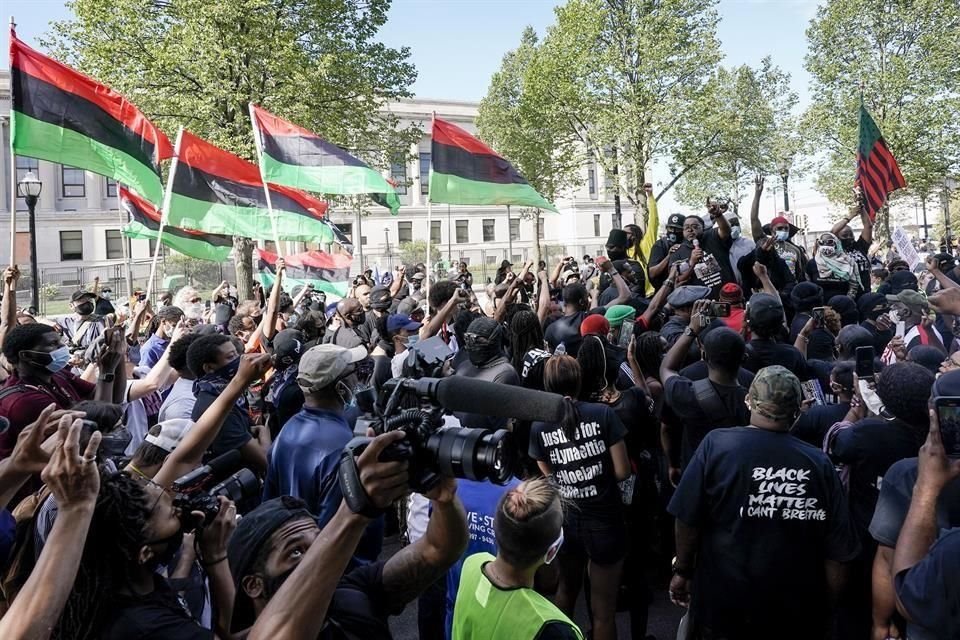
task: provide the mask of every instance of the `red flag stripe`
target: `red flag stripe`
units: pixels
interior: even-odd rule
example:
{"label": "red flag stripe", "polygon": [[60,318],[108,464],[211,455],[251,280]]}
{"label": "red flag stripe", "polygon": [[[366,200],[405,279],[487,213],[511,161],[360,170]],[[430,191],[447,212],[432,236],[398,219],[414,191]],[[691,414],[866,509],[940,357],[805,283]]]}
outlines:
{"label": "red flag stripe", "polygon": [[871,205],[875,202],[882,202],[884,198],[879,187],[875,182],[873,176],[868,173],[865,160],[861,157],[858,164],[858,178],[865,196],[871,201]]}
{"label": "red flag stripe", "polygon": [[234,181],[262,188],[262,182],[259,170],[257,166],[198,137],[184,129],[178,153],[179,161],[193,167],[214,175]]}
{"label": "red flag stripe", "polygon": [[874,152],[884,159],[888,167],[890,176],[893,182],[898,188],[902,188],[906,186],[906,182],[894,157],[882,139],[875,148]]}
{"label": "red flag stripe", "polygon": [[318,138],[317,134],[302,128],[292,123],[280,118],[256,105],[253,105],[254,116],[257,123],[263,131],[272,136],[303,136],[311,138]]}
{"label": "red flag stripe", "polygon": [[463,129],[443,120],[435,118],[433,122],[432,137],[434,141],[443,144],[460,148],[470,153],[494,156],[498,158],[501,157],[478,139]]}

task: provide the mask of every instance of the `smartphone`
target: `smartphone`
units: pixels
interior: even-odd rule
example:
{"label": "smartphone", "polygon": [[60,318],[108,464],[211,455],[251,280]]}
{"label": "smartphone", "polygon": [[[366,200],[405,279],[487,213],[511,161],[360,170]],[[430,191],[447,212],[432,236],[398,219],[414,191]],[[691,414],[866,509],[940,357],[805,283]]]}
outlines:
{"label": "smartphone", "polygon": [[822,327],[824,323],[825,317],[825,309],[827,308],[822,306],[813,308],[812,315],[814,322],[815,327]]}
{"label": "smartphone", "polygon": [[710,302],[709,315],[714,318],[729,317],[731,307],[730,303],[722,302]]}
{"label": "smartphone", "polygon": [[942,444],[947,456],[960,457],[960,397],[952,396],[942,396],[934,399],[937,413]]}
{"label": "smartphone", "polygon": [[635,322],[630,320],[624,320],[622,323],[618,340],[618,346],[625,348],[627,348],[634,331]]}
{"label": "smartphone", "polygon": [[814,379],[802,382],[801,383],[801,387],[804,399],[807,400],[813,400],[815,405],[826,405],[826,399],[818,380]]}
{"label": "smartphone", "polygon": [[856,348],[855,365],[855,372],[858,378],[864,380],[872,380],[874,375],[874,367],[875,351],[873,346],[862,346]]}

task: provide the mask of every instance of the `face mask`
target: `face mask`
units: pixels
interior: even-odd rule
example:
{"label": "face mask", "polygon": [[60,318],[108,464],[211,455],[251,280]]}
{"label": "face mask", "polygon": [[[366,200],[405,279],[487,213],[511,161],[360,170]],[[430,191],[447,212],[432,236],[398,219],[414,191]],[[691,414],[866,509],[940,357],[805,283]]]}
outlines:
{"label": "face mask", "polygon": [[740,238],[741,236],[741,228],[738,226],[735,226],[731,227],[731,237],[735,240]]}
{"label": "face mask", "polygon": [[819,247],[819,252],[825,257],[832,257],[837,255],[837,249],[832,245],[824,245]]}
{"label": "face mask", "polygon": [[680,238],[678,234],[673,232],[671,232],[666,234],[666,238],[671,245],[676,244],[680,242]]}
{"label": "face mask", "polygon": [[103,292],[101,295],[102,298],[106,300],[110,300],[112,295],[110,292]]}
{"label": "face mask", "polygon": [[29,353],[34,364],[44,367],[51,373],[55,373],[65,368],[71,359],[69,348],[66,346],[62,346],[51,352],[46,352],[26,351],[23,353]]}
{"label": "face mask", "polygon": [[185,315],[188,319],[195,320],[200,320],[202,317],[204,309],[203,305],[200,303],[192,303],[184,306],[184,311]]}
{"label": "face mask", "polygon": [[869,319],[876,320],[881,316],[889,312],[889,308],[884,308],[880,309],[876,309],[871,311],[867,314]]}
{"label": "face mask", "polygon": [[841,239],[841,245],[845,251],[851,251],[854,247],[856,242],[852,239]]}
{"label": "face mask", "polygon": [[238,372],[240,364],[240,358],[237,357],[215,371],[214,374],[222,378],[229,380],[233,378]]}
{"label": "face mask", "polygon": [[778,230],[776,233],[776,241],[784,241],[788,240],[789,236],[789,230]]}
{"label": "face mask", "polygon": [[75,310],[78,315],[84,316],[92,314],[94,310],[94,304],[88,301],[75,305]]}
{"label": "face mask", "polygon": [[419,335],[415,334],[406,337],[406,347],[409,349],[413,348],[419,340]]}

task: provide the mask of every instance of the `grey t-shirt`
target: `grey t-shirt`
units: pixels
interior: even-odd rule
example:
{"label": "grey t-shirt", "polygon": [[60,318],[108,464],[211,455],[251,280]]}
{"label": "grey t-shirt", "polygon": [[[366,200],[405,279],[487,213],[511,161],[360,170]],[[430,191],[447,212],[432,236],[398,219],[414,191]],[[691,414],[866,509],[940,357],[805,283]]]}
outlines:
{"label": "grey t-shirt", "polygon": [[[482,367],[478,367],[468,360],[459,365],[456,370],[455,375],[491,382],[518,386],[520,382],[519,375],[506,357],[500,356]],[[501,418],[475,413],[456,412],[454,415],[459,419],[463,427],[494,429],[504,428],[507,424],[507,418]]]}

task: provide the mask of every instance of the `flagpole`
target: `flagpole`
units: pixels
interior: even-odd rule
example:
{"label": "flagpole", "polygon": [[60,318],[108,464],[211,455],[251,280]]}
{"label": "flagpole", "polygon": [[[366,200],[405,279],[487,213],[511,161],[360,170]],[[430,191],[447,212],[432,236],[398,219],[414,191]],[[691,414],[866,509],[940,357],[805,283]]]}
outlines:
{"label": "flagpole", "polygon": [[272,205],[270,190],[265,176],[262,158],[262,142],[256,121],[253,102],[251,100],[248,104],[255,145],[260,173],[265,195],[267,206],[272,228],[276,250],[278,257],[283,258],[283,252],[281,248],[276,221]]}
{"label": "flagpole", "polygon": [[[10,267],[14,266],[16,262],[15,256],[16,244],[16,206],[17,190],[16,167],[16,158],[13,143],[14,139],[13,124],[13,112],[11,107],[11,112],[8,118],[8,122],[10,143],[10,183],[11,187],[10,196]],[[11,15],[9,19],[9,26],[11,31],[16,28],[15,18]],[[36,279],[38,274],[31,274],[31,278]]]}
{"label": "flagpole", "polygon": [[123,234],[123,228],[130,220],[124,220],[124,209],[120,193],[120,183],[116,181],[116,194],[118,206],[118,212],[121,223],[121,237],[123,253],[123,257],[126,269],[126,274],[125,281],[127,289],[127,298],[132,295],[131,248],[131,241],[129,237]]}
{"label": "flagpole", "polygon": [[[430,177],[428,173],[427,221],[426,248],[426,253],[425,262],[427,266],[428,272],[426,280],[426,298],[429,302],[431,279],[431,274],[435,272],[435,266],[432,262],[431,255],[432,223],[432,193],[430,193],[429,184]],[[431,120],[431,145],[433,142],[433,132],[435,124],[436,114],[434,110]],[[432,172],[433,157],[431,153],[431,163],[430,172]],[[448,204],[448,219],[449,217],[449,202]]]}
{"label": "flagpole", "polygon": [[508,253],[507,260],[512,262],[512,242],[511,219],[511,211],[510,206],[508,203],[506,206],[507,213],[508,231]]}
{"label": "flagpole", "polygon": [[169,170],[168,178],[163,200],[161,211],[161,217],[158,229],[157,240],[151,265],[150,273],[147,285],[146,300],[150,302],[154,283],[158,258],[162,250],[162,236],[164,228],[168,219],[171,202],[172,192],[175,174],[178,166],[182,136],[184,129],[181,125],[175,138],[174,151]]}

